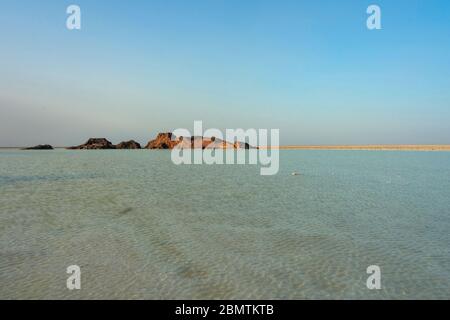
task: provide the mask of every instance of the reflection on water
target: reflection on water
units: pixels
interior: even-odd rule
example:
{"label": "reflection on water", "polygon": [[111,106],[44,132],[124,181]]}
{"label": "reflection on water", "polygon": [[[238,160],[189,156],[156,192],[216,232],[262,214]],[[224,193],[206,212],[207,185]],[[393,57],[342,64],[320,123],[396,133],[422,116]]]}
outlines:
{"label": "reflection on water", "polygon": [[[29,152],[9,150],[0,152],[0,299],[80,298],[203,299],[309,299],[366,298],[371,299],[450,298],[450,153],[412,152],[325,151],[281,151],[280,174],[271,177],[259,175],[258,166],[203,165],[173,166],[168,151],[43,151]],[[66,267],[75,264],[82,269],[82,291],[69,291],[66,287]],[[366,268],[373,264],[381,266],[383,290],[373,291],[366,288]]]}

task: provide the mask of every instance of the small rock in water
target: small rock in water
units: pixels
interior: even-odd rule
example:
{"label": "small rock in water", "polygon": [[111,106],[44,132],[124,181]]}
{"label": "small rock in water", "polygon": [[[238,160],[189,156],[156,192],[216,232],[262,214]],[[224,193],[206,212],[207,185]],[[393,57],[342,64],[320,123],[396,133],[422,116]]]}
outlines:
{"label": "small rock in water", "polygon": [[129,207],[119,212],[121,215],[126,214],[134,210],[132,209],[134,208]]}
{"label": "small rock in water", "polygon": [[24,148],[21,150],[53,150],[53,147],[50,145],[47,144],[43,145],[39,145],[32,147]]}

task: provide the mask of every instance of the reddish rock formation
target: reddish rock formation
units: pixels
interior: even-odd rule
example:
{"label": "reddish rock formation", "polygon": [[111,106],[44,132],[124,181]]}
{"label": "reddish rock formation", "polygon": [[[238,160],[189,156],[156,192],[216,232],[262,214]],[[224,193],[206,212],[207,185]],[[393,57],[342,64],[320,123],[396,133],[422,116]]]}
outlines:
{"label": "reddish rock formation", "polygon": [[141,149],[141,145],[137,142],[133,140],[129,140],[131,141],[125,141],[120,143],[115,146],[117,150],[118,149]]}
{"label": "reddish rock formation", "polygon": [[150,141],[145,148],[148,149],[172,149],[178,145],[182,148],[189,149],[199,148],[206,149],[253,149],[254,147],[250,146],[248,143],[240,142],[231,143],[214,137],[209,138],[196,136],[192,137],[179,137],[178,139],[174,139],[173,133],[160,133],[155,140]]}
{"label": "reddish rock formation", "polygon": [[173,133],[159,133],[156,139],[151,141],[147,144],[145,148],[148,149],[173,149],[180,141],[176,140],[172,140],[173,135],[171,134]]}
{"label": "reddish rock formation", "polygon": [[90,138],[86,143],[81,145],[67,148],[67,149],[78,150],[83,150],[102,149],[114,149],[116,148],[111,142],[104,138]]}
{"label": "reddish rock formation", "polygon": [[[180,137],[176,140],[173,134],[169,132],[170,133],[159,133],[155,139],[150,141],[145,147],[145,149],[172,149],[179,144],[181,148],[191,149],[195,148],[210,149],[251,149],[254,148],[247,143],[241,142],[236,142],[232,143],[213,137],[210,138],[194,136],[196,137]],[[104,138],[90,138],[86,143],[81,145],[67,148],[73,150],[111,149],[141,149],[141,145],[133,140],[121,142],[117,145],[113,145],[111,142]]]}

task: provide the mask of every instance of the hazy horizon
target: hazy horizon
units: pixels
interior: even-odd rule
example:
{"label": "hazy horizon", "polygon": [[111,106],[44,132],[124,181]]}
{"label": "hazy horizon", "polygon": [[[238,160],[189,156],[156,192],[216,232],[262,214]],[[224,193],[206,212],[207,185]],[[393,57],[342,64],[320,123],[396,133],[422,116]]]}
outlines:
{"label": "hazy horizon", "polygon": [[[21,147],[47,143],[56,146],[79,145],[91,137],[104,137],[115,143],[132,138],[144,145],[158,133],[181,128],[192,130],[194,120],[202,120],[205,128],[255,128],[280,129],[280,144],[285,145],[445,144],[450,144],[450,6],[449,1],[364,1],[320,1],[313,3],[298,1],[182,1],[111,2],[107,1],[40,1],[2,0],[0,15],[0,147]],[[71,4],[80,5],[82,14],[82,30],[66,29],[66,8]],[[382,12],[382,30],[367,30],[367,8],[371,4],[380,5]]]}

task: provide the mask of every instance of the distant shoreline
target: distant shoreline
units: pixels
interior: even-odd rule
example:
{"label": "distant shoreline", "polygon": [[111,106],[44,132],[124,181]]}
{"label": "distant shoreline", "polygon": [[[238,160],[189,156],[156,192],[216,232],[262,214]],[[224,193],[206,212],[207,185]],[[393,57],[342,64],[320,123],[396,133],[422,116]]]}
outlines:
{"label": "distant shoreline", "polygon": [[[351,150],[380,151],[450,151],[450,145],[292,145],[288,146],[280,146],[279,149],[282,150]],[[268,147],[260,147],[262,150]]]}
{"label": "distant shoreline", "polygon": [[[450,145],[287,145],[278,147],[279,150],[346,150],[350,151],[352,150],[375,151],[450,151]],[[0,147],[0,149],[21,149],[24,147]],[[270,147],[260,146],[259,149],[276,148],[274,147]],[[66,149],[66,147],[55,147],[55,149]]]}

